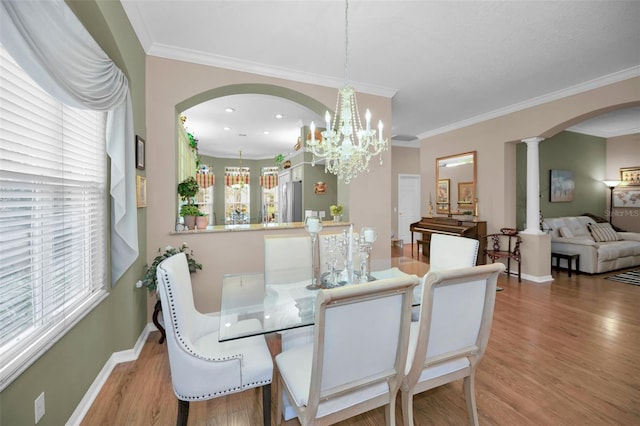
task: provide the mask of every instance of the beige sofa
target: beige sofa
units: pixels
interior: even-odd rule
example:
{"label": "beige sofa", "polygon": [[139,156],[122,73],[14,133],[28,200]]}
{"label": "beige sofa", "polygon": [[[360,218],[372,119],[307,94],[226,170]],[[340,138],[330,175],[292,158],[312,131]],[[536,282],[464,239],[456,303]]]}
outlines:
{"label": "beige sofa", "polygon": [[[580,271],[592,274],[602,273],[624,268],[632,267],[640,265],[640,233],[626,232],[616,232],[606,224],[597,224],[592,218],[585,216],[549,218],[544,220],[546,228],[550,230],[552,252],[580,254]],[[560,267],[567,267],[566,259],[560,259]]]}

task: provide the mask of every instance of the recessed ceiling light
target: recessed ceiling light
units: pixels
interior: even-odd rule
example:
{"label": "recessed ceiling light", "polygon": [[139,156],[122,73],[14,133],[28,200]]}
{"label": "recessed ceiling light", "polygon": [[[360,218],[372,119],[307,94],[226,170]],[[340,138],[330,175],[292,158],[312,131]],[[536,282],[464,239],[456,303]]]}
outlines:
{"label": "recessed ceiling light", "polygon": [[280,119],[281,119],[285,116],[284,115],[279,113],[275,115],[275,118]]}
{"label": "recessed ceiling light", "polygon": [[268,129],[267,131],[266,129],[263,133],[263,134],[268,135],[269,133]]}
{"label": "recessed ceiling light", "polygon": [[230,107],[225,108],[225,111],[231,113],[231,112],[235,112],[235,109]]}
{"label": "recessed ceiling light", "polygon": [[228,126],[225,126],[223,129],[226,131],[228,131],[232,129]]}

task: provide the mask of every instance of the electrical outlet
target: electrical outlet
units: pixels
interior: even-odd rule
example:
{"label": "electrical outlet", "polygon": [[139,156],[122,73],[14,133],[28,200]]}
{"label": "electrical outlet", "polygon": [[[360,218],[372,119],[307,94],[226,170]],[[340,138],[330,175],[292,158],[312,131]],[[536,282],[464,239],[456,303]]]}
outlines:
{"label": "electrical outlet", "polygon": [[35,423],[38,423],[45,413],[45,395],[43,391],[35,400],[34,402],[35,414]]}

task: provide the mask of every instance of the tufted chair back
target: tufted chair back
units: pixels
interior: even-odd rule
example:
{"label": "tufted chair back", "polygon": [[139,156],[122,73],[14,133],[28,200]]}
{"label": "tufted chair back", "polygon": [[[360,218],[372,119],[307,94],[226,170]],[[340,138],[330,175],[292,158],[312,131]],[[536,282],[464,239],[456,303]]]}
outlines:
{"label": "tufted chair back", "polygon": [[[196,310],[194,303],[188,264],[184,253],[179,253],[163,261],[157,268],[158,287],[166,331],[166,337],[173,388],[179,402],[177,425],[187,425],[189,401],[206,400],[256,387],[263,387],[263,417],[265,424],[270,424],[270,386],[273,370],[273,362],[264,337],[260,335],[226,342],[218,342],[220,320],[219,313],[205,315]],[[261,329],[261,323],[256,319],[251,319],[242,324],[243,328]]]}

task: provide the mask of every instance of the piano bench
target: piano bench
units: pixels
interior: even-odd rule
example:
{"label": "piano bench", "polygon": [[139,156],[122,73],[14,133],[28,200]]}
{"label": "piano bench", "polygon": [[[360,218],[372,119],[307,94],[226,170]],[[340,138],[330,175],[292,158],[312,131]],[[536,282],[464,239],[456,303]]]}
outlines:
{"label": "piano bench", "polygon": [[415,241],[418,247],[417,253],[419,254],[420,251],[419,248],[421,245],[423,255],[428,257],[429,256],[430,244],[430,239],[419,239]]}

